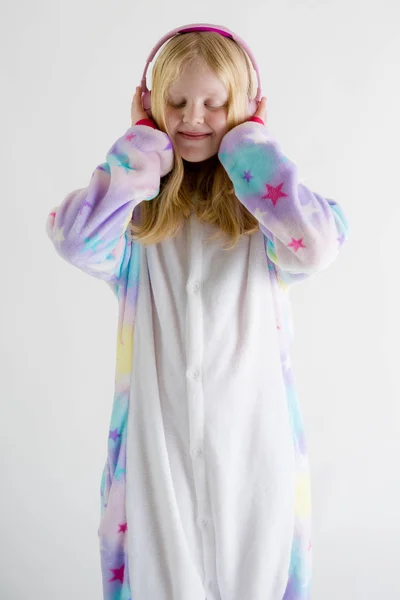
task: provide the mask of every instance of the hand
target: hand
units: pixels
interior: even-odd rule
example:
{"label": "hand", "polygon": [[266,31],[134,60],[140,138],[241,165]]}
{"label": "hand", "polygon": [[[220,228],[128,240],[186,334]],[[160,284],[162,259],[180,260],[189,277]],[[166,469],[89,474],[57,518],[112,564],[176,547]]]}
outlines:
{"label": "hand", "polygon": [[136,91],[133,97],[131,105],[131,117],[132,127],[138,120],[145,119],[149,119],[148,115],[145,111],[143,107],[142,100],[142,90],[141,86],[137,86]]}
{"label": "hand", "polygon": [[263,96],[260,100],[257,106],[257,109],[253,116],[254,116],[258,117],[262,119],[265,125],[266,125],[267,119],[267,111],[266,100],[267,100],[265,96]]}

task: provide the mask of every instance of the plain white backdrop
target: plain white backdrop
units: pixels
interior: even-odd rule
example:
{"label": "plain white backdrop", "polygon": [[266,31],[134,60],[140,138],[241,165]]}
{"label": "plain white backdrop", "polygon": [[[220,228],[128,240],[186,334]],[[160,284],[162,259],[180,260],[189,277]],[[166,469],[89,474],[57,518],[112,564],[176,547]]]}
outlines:
{"label": "plain white backdrop", "polygon": [[352,234],[333,266],[291,289],[295,334],[292,355],[308,443],[313,501],[313,600],[376,600],[399,597],[400,476],[399,289],[400,197],[399,192],[400,12],[397,0],[369,2],[352,0],[287,0],[244,3],[216,0],[139,3],[126,0],[48,0],[9,2],[1,1],[1,240],[3,261],[1,327],[1,492],[0,497],[1,557],[0,600],[101,600],[102,594],[97,530],[100,517],[100,478],[106,457],[108,428],[113,398],[117,317],[117,301],[106,284],[87,275],[60,259],[45,232],[46,215],[73,189],[85,186],[113,143],[130,125],[130,103],[150,50],[163,34],[180,25],[203,22],[226,25],[247,41],[258,60],[268,111],[268,126],[287,156],[297,164],[300,178],[313,190],[340,203],[348,218]]}

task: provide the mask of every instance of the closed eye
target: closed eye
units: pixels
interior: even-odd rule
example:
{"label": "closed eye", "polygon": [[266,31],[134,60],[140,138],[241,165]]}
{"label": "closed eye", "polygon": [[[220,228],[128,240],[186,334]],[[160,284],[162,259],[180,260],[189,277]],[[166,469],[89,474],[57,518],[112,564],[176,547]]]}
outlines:
{"label": "closed eye", "polygon": [[[218,109],[223,108],[227,105],[225,103],[224,105],[215,107],[211,106],[209,106],[207,107],[211,110],[216,110]],[[170,103],[173,108],[179,108],[183,107],[185,103],[178,104],[178,105]]]}

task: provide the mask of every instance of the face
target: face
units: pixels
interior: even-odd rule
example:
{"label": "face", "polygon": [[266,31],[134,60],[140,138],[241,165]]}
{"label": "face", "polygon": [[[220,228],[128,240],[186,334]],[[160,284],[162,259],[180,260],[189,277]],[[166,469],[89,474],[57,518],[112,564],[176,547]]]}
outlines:
{"label": "face", "polygon": [[[168,93],[166,111],[166,120],[171,136],[181,155],[186,160],[192,162],[199,162],[217,154],[222,138],[226,132],[226,125],[228,92],[223,84],[207,66],[193,66],[187,65],[178,80],[171,84]],[[185,136],[182,132],[205,134],[205,137],[198,138]]]}

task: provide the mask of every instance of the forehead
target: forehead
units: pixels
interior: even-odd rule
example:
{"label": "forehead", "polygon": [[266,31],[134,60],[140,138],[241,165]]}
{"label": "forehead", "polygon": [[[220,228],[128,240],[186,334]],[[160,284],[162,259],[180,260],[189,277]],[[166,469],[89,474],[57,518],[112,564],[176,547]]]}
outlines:
{"label": "forehead", "polygon": [[184,94],[190,91],[195,94],[203,94],[209,96],[226,95],[227,91],[223,83],[207,65],[187,65],[184,69],[179,77],[170,85],[169,90],[172,94]]}

